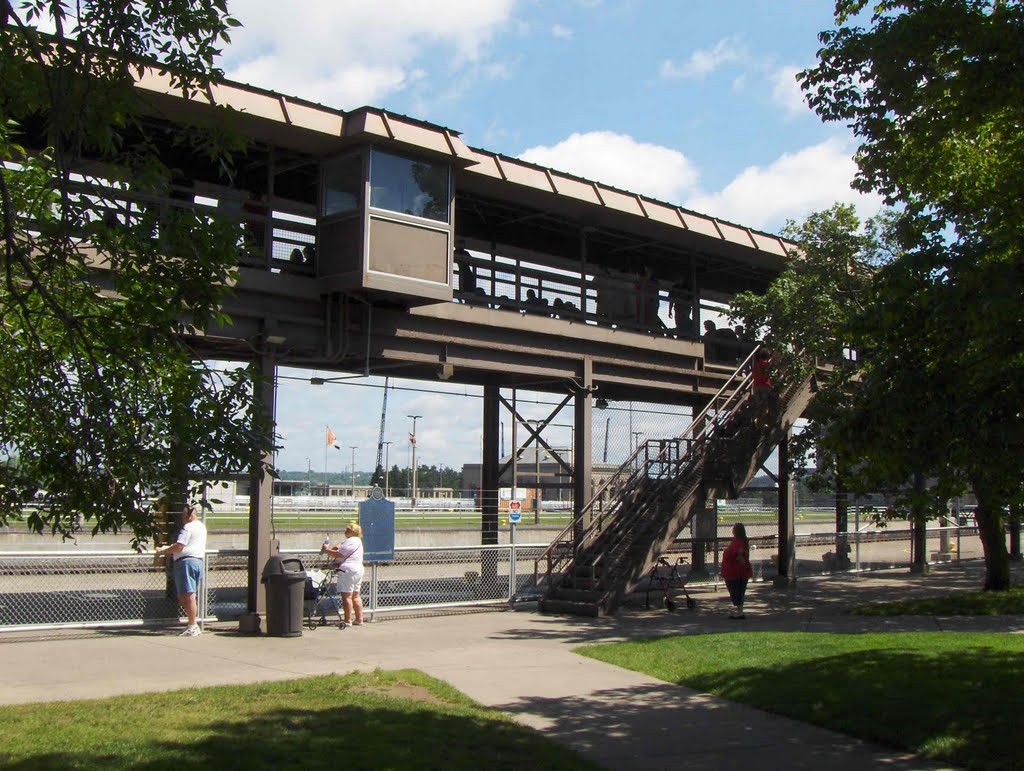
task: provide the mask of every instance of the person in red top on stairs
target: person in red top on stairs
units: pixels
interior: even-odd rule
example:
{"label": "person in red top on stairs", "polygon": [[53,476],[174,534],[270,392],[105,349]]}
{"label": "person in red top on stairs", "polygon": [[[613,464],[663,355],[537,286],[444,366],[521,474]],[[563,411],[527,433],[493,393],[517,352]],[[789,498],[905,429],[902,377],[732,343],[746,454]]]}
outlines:
{"label": "person in red top on stairs", "polygon": [[749,557],[749,540],[746,534],[745,527],[742,523],[736,523],[733,528],[733,538],[723,554],[721,565],[721,575],[724,580],[735,609],[730,613],[729,617],[735,619],[741,619],[745,618],[743,610],[745,594],[748,582],[753,576],[753,572]]}

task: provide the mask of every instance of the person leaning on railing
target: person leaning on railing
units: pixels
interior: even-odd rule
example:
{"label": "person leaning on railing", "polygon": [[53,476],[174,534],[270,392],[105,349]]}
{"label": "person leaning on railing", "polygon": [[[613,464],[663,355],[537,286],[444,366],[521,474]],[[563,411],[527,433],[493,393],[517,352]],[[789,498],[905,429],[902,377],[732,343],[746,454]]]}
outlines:
{"label": "person leaning on railing", "polygon": [[197,597],[202,578],[207,538],[207,531],[204,523],[198,519],[196,508],[187,504],[182,510],[180,515],[182,526],[175,543],[155,550],[154,554],[158,556],[173,555],[174,562],[173,571],[178,599],[187,614],[188,624],[182,636],[198,637],[201,631],[197,623],[198,606]]}

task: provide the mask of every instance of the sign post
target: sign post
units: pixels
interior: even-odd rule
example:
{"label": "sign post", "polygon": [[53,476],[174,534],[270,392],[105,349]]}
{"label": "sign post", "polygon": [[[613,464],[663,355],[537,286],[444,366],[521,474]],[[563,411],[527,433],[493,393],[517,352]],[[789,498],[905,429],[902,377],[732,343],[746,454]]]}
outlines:
{"label": "sign post", "polygon": [[509,504],[509,512],[508,517],[510,525],[510,554],[509,577],[509,601],[513,603],[516,593],[517,587],[516,564],[517,566],[516,543],[516,526],[521,518],[521,502],[517,500],[511,500]]}

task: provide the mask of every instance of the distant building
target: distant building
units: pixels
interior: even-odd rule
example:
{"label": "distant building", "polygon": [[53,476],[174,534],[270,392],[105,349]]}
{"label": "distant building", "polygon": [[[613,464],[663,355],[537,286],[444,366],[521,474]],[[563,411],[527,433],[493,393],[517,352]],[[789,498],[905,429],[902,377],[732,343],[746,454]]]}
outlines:
{"label": "distant building", "polygon": [[[532,507],[535,491],[539,488],[542,500],[549,501],[571,502],[573,495],[572,475],[544,448],[527,448],[522,451],[515,465],[517,496],[528,509]],[[482,464],[474,463],[463,465],[463,483],[466,496],[474,498],[479,504],[482,475]],[[592,463],[591,483],[595,491],[602,485],[620,468],[619,464]],[[510,489],[513,485],[513,471],[510,454],[499,460],[499,467],[509,465],[499,478],[499,487]],[[571,456],[567,453],[560,453],[560,457],[571,466]],[[508,501],[500,498],[500,508],[505,509]]]}

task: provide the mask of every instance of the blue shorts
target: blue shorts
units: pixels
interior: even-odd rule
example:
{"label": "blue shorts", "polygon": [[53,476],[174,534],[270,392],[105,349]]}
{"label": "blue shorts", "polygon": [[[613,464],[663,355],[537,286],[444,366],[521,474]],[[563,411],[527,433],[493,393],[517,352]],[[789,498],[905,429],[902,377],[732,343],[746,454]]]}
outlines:
{"label": "blue shorts", "polygon": [[202,573],[203,563],[201,559],[194,557],[186,557],[173,561],[173,571],[176,588],[178,595],[193,593],[197,593]]}

